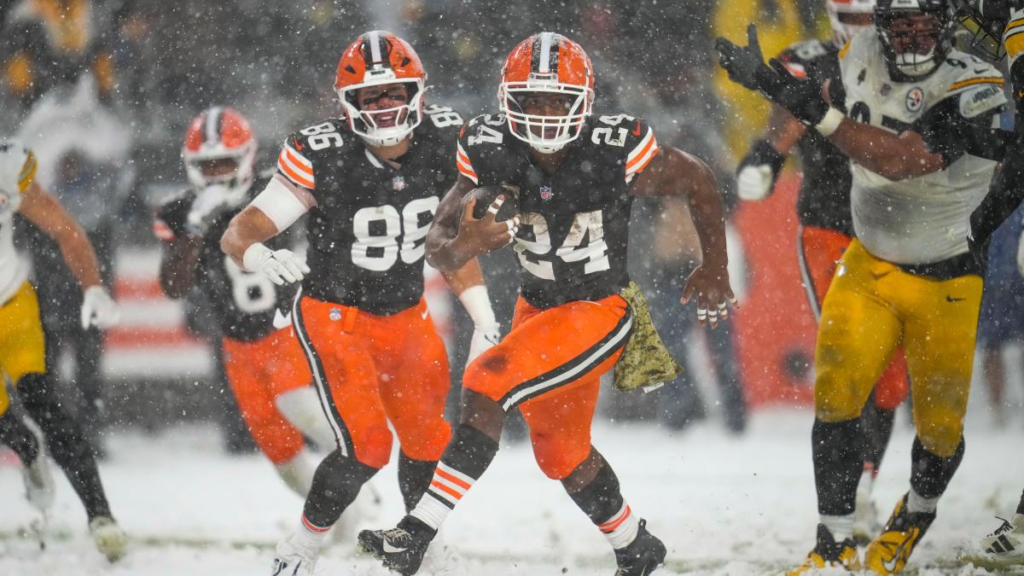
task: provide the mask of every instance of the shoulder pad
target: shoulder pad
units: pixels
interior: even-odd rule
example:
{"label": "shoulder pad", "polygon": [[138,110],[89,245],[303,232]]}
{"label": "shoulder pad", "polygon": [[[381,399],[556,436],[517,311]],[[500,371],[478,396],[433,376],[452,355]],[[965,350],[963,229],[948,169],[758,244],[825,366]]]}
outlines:
{"label": "shoulder pad", "polygon": [[626,182],[631,181],[633,177],[644,169],[658,152],[659,148],[652,128],[644,120],[625,114],[601,116],[590,122],[590,129],[589,138],[592,144],[619,150],[622,155]]}
{"label": "shoulder pad", "polygon": [[499,146],[503,144],[506,137],[512,137],[507,132],[507,123],[504,114],[486,114],[475,117],[460,130],[459,140],[461,145],[468,149],[480,146]]}

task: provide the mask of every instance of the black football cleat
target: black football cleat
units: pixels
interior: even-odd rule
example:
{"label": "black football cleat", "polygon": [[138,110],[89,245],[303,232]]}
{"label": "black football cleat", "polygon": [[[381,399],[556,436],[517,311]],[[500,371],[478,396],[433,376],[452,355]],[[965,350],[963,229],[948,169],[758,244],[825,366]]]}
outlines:
{"label": "black football cleat", "polygon": [[618,568],[614,576],[648,576],[664,563],[667,552],[665,545],[647,530],[645,520],[640,520],[639,530],[634,540],[626,547],[615,551]]}
{"label": "black football cleat", "polygon": [[395,528],[387,530],[362,530],[358,537],[360,548],[382,561],[385,567],[406,576],[411,576],[418,571],[431,541],[436,532],[417,519],[407,517]]}

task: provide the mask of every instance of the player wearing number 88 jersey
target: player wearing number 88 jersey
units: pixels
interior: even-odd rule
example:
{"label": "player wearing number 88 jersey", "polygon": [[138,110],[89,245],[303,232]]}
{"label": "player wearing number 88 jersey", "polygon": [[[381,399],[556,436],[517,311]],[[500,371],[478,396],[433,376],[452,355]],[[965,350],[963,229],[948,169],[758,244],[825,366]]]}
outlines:
{"label": "player wearing number 88 jersey", "polygon": [[[278,160],[278,173],[251,205],[234,220],[222,240],[222,248],[248,270],[260,270],[279,281],[302,281],[300,293],[292,305],[292,319],[338,446],[319,466],[298,530],[278,547],[274,574],[312,569],[323,534],[341,517],[366,481],[389,461],[392,446],[391,421],[400,440],[399,483],[408,508],[416,502],[426,488],[451,431],[442,414],[450,382],[446,352],[423,300],[425,238],[441,196],[458,177],[450,158],[462,117],[448,107],[423,104],[426,74],[412,46],[390,32],[374,31],[364,34],[347,48],[339,62],[335,85],[345,117],[315,124],[286,138]],[[471,357],[498,340],[498,330],[476,259],[444,275],[477,325]],[[261,243],[289,227],[307,212],[308,266],[286,251],[272,251]]]}

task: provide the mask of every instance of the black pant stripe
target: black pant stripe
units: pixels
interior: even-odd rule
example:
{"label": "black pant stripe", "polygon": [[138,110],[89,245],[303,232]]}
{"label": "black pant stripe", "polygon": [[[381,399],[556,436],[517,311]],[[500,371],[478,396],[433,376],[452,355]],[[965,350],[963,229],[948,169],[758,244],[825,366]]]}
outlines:
{"label": "black pant stripe", "polygon": [[434,499],[450,509],[454,509],[455,505],[442,495],[438,491],[431,487],[428,492],[432,497]]}
{"label": "black pant stripe", "polygon": [[293,301],[292,322],[307,359],[324,413],[335,435],[337,445],[343,456],[355,458],[354,446],[343,419],[336,405],[326,378],[326,373],[321,362],[319,354],[316,350],[305,328],[301,308],[302,288],[297,291]]}
{"label": "black pant stripe", "polygon": [[798,227],[797,240],[798,264],[803,283],[810,307],[814,316],[816,323],[820,321],[821,315],[821,303],[818,299],[814,278],[807,261],[803,237],[804,225],[800,224]]}
{"label": "black pant stripe", "polygon": [[625,314],[613,329],[599,341],[584,352],[567,362],[549,371],[516,386],[502,397],[499,402],[503,409],[507,412],[524,402],[554,389],[571,383],[597,366],[616,352],[625,344],[632,328],[632,311],[627,307]]}

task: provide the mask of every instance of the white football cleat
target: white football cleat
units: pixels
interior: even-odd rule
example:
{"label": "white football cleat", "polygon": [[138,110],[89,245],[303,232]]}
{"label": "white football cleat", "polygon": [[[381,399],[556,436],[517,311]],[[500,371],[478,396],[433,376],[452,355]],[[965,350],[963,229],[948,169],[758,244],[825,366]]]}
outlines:
{"label": "white football cleat", "polygon": [[23,462],[22,473],[28,502],[36,509],[45,515],[54,502],[55,488],[53,477],[47,455],[46,443],[41,431],[33,422],[26,420],[26,425],[36,438],[38,449],[37,457],[31,462]]}
{"label": "white football cleat", "polygon": [[116,562],[126,555],[128,539],[125,533],[111,517],[105,516],[100,516],[93,519],[89,524],[89,530],[98,550],[111,562]]}
{"label": "white football cleat", "polygon": [[1024,566],[1024,514],[1016,514],[1012,522],[1004,520],[1002,525],[995,531],[977,543],[975,549],[963,553],[962,558],[978,567],[992,570],[1014,566]]}
{"label": "white football cleat", "polygon": [[293,535],[277,544],[276,552],[271,571],[271,576],[313,576],[314,568],[318,558],[318,553],[296,543]]}

